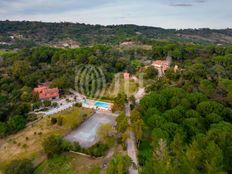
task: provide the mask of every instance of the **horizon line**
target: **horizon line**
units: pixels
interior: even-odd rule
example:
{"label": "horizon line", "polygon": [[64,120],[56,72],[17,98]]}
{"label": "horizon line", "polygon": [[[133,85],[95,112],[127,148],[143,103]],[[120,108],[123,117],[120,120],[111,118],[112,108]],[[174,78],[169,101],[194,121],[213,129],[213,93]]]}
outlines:
{"label": "horizon line", "polygon": [[12,20],[7,19],[3,20],[0,20],[0,22],[30,22],[47,23],[51,23],[58,24],[65,23],[76,24],[80,24],[96,26],[110,27],[111,26],[122,26],[131,25],[141,27],[156,28],[168,30],[201,30],[205,29],[216,30],[231,30],[232,28],[232,27],[218,28],[203,27],[197,28],[167,28],[156,26],[142,25],[130,23],[126,24],[111,24],[107,25],[101,24],[97,24],[85,23],[70,21],[60,21],[58,22],[54,21],[50,21],[34,20]]}

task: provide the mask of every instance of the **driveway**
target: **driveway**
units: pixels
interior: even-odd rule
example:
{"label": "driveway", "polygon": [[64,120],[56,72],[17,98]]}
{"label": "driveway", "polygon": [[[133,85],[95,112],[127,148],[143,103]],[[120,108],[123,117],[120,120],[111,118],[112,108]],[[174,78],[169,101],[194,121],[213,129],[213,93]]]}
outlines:
{"label": "driveway", "polygon": [[139,90],[135,93],[134,97],[135,95],[136,103],[140,103],[139,102],[145,94],[145,88],[139,88]]}
{"label": "driveway", "polygon": [[[126,142],[127,144],[127,151],[128,155],[132,160],[133,163],[137,166],[138,166],[137,152],[137,148],[135,142],[135,136],[133,131],[129,131],[129,139],[128,137]],[[129,173],[132,174],[138,174],[138,169],[135,169],[132,164],[132,166],[129,167]],[[128,104],[125,105],[126,116],[130,117],[130,105]],[[130,118],[129,120],[129,125],[130,123]]]}

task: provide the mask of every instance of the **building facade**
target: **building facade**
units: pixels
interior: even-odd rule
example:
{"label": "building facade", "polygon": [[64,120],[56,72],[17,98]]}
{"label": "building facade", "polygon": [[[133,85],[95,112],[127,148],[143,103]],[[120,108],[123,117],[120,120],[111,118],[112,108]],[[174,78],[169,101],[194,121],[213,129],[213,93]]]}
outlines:
{"label": "building facade", "polygon": [[47,100],[58,99],[60,95],[59,94],[59,89],[57,88],[51,88],[49,87],[50,83],[48,82],[40,84],[36,87],[36,89],[35,87],[33,91],[36,95],[37,93],[40,100]]}

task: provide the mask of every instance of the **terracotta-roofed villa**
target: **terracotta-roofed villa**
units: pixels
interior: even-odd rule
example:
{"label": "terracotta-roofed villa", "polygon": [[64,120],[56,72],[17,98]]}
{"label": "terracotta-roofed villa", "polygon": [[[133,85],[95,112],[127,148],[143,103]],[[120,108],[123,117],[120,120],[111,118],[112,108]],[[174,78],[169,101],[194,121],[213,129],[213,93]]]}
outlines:
{"label": "terracotta-roofed villa", "polygon": [[59,97],[59,89],[57,88],[51,88],[49,87],[50,83],[49,82],[45,82],[45,83],[40,84],[35,88],[34,88],[33,92],[38,94],[40,100],[47,100],[58,99]]}
{"label": "terracotta-roofed villa", "polygon": [[171,58],[167,58],[166,60],[157,60],[152,62],[152,65],[158,70],[160,75],[163,75],[168,68],[169,68],[171,61],[172,60],[168,60]]}

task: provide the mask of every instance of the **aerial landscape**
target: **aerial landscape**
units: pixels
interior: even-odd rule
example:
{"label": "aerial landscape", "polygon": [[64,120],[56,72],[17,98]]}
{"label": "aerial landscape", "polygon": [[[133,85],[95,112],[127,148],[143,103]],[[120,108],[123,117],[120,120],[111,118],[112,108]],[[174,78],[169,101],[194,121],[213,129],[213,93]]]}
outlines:
{"label": "aerial landscape", "polygon": [[57,0],[10,0],[0,0],[0,174],[232,174],[232,0],[145,0],[141,1],[133,0],[98,0],[69,0],[65,1]]}

